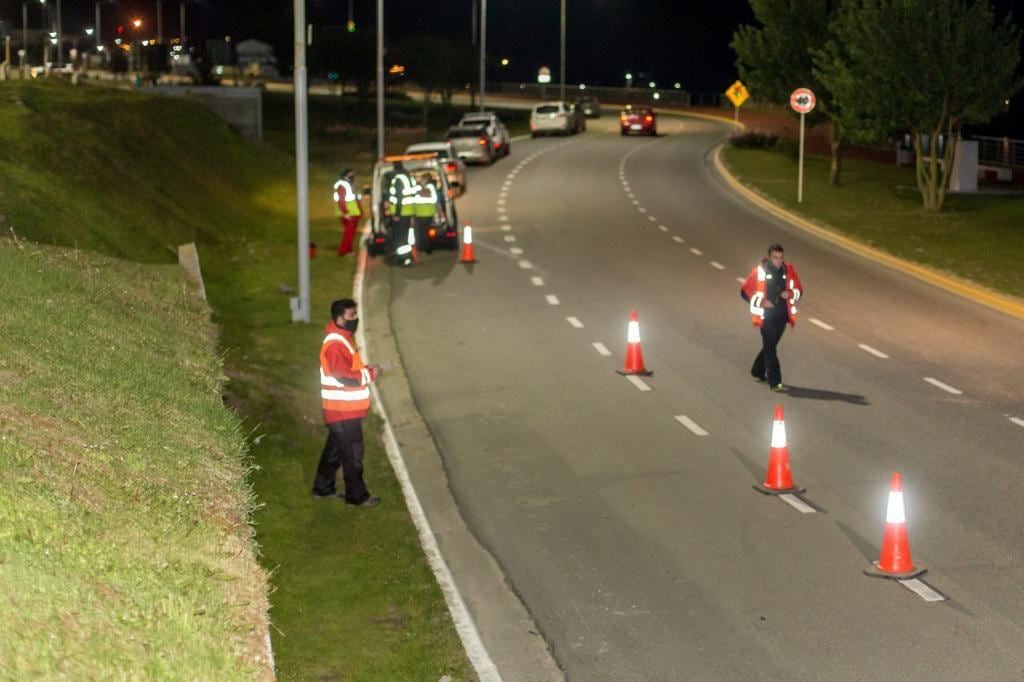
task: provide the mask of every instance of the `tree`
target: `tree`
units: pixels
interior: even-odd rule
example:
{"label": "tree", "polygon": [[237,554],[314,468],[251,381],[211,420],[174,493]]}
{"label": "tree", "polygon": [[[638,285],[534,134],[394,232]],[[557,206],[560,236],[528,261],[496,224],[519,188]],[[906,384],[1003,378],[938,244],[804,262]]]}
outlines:
{"label": "tree", "polygon": [[440,92],[442,101],[446,106],[450,105],[455,88],[472,79],[473,52],[470,46],[464,42],[449,40],[427,35],[418,35],[400,43],[394,50],[394,60],[404,66],[406,77],[417,84],[424,91],[423,120],[426,128],[431,93]]}
{"label": "tree", "polygon": [[829,121],[831,161],[830,180],[833,185],[838,185],[840,181],[844,135],[830,93],[814,73],[813,50],[823,47],[829,39],[829,24],[839,0],[750,0],[751,8],[760,27],[745,25],[740,27],[734,35],[731,45],[737,56],[737,67],[741,77],[755,94],[778,103],[788,102],[790,93],[797,87],[809,87],[816,93],[817,109],[810,116],[811,125],[825,120]]}
{"label": "tree", "polygon": [[[985,123],[997,114],[1004,101],[1018,91],[1023,83],[1014,75],[1020,58],[1020,33],[1008,17],[998,25],[987,0],[927,0],[848,0],[832,22],[833,39],[815,55],[817,76],[832,93],[847,125],[879,136],[893,132],[910,131],[916,154],[916,182],[926,210],[942,210],[958,137],[964,123]],[[939,136],[946,142],[940,150]]]}

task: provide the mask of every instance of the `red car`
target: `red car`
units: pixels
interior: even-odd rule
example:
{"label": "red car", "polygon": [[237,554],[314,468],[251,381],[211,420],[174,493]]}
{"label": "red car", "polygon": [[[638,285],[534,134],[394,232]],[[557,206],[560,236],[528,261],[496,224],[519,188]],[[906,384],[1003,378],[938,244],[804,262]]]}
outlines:
{"label": "red car", "polygon": [[657,126],[655,113],[651,108],[645,107],[633,107],[629,106],[620,113],[620,129],[621,135],[627,135],[633,133],[652,135],[657,135]]}

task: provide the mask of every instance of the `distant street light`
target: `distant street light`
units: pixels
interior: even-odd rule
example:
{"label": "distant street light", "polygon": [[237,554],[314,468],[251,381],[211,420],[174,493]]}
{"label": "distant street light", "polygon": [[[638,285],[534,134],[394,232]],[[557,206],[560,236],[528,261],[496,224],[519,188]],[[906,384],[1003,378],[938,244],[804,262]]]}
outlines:
{"label": "distant street light", "polygon": [[131,21],[132,25],[135,29],[137,29],[141,28],[142,24],[142,20],[137,18]]}
{"label": "distant street light", "polygon": [[509,65],[510,61],[508,58],[502,58],[501,61],[501,66],[506,67]]}
{"label": "distant street light", "polygon": [[629,72],[628,71],[625,75],[626,85],[627,88],[631,88],[633,79],[633,74]]}
{"label": "distant street light", "polygon": [[654,81],[650,81],[648,84],[649,88],[653,89],[654,88],[656,87],[656,83]]}
{"label": "distant street light", "polygon": [[674,83],[674,89],[680,89],[681,87],[681,83],[679,82]]}
{"label": "distant street light", "polygon": [[88,28],[85,28],[85,33],[86,35],[91,37],[95,33],[95,29],[90,27],[86,27]]}

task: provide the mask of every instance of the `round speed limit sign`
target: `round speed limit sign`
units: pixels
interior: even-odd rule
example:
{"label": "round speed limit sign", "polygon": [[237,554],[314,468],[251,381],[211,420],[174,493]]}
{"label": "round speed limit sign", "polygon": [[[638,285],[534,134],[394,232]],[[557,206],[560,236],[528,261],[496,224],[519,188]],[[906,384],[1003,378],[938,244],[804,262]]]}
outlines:
{"label": "round speed limit sign", "polygon": [[798,113],[803,114],[809,113],[815,108],[816,100],[814,93],[810,89],[804,88],[798,88],[790,95],[790,104],[792,109]]}

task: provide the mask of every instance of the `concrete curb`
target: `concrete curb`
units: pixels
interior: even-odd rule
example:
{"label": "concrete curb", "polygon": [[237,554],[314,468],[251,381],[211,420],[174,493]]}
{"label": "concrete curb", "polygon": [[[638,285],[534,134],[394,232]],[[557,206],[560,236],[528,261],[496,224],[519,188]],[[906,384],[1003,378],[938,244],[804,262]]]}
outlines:
{"label": "concrete curb", "polygon": [[464,648],[480,680],[525,679],[539,681],[565,679],[534,620],[508,582],[500,566],[467,527],[449,487],[443,459],[426,424],[416,407],[408,380],[400,364],[400,355],[390,322],[390,284],[387,270],[371,280],[367,276],[367,254],[362,250],[353,288],[354,298],[361,306],[360,344],[367,356],[372,346],[374,361],[395,363],[375,390],[374,406],[384,421],[384,439],[390,462],[401,485],[405,501],[418,532],[422,548],[440,586]]}
{"label": "concrete curb", "polygon": [[754,205],[804,231],[853,253],[885,265],[890,268],[989,308],[1019,319],[1024,319],[1024,300],[985,288],[975,283],[903,259],[845,236],[807,220],[772,202],[745,185],[728,170],[721,158],[721,153],[724,143],[718,143],[713,153],[713,161],[716,171],[730,188]]}

